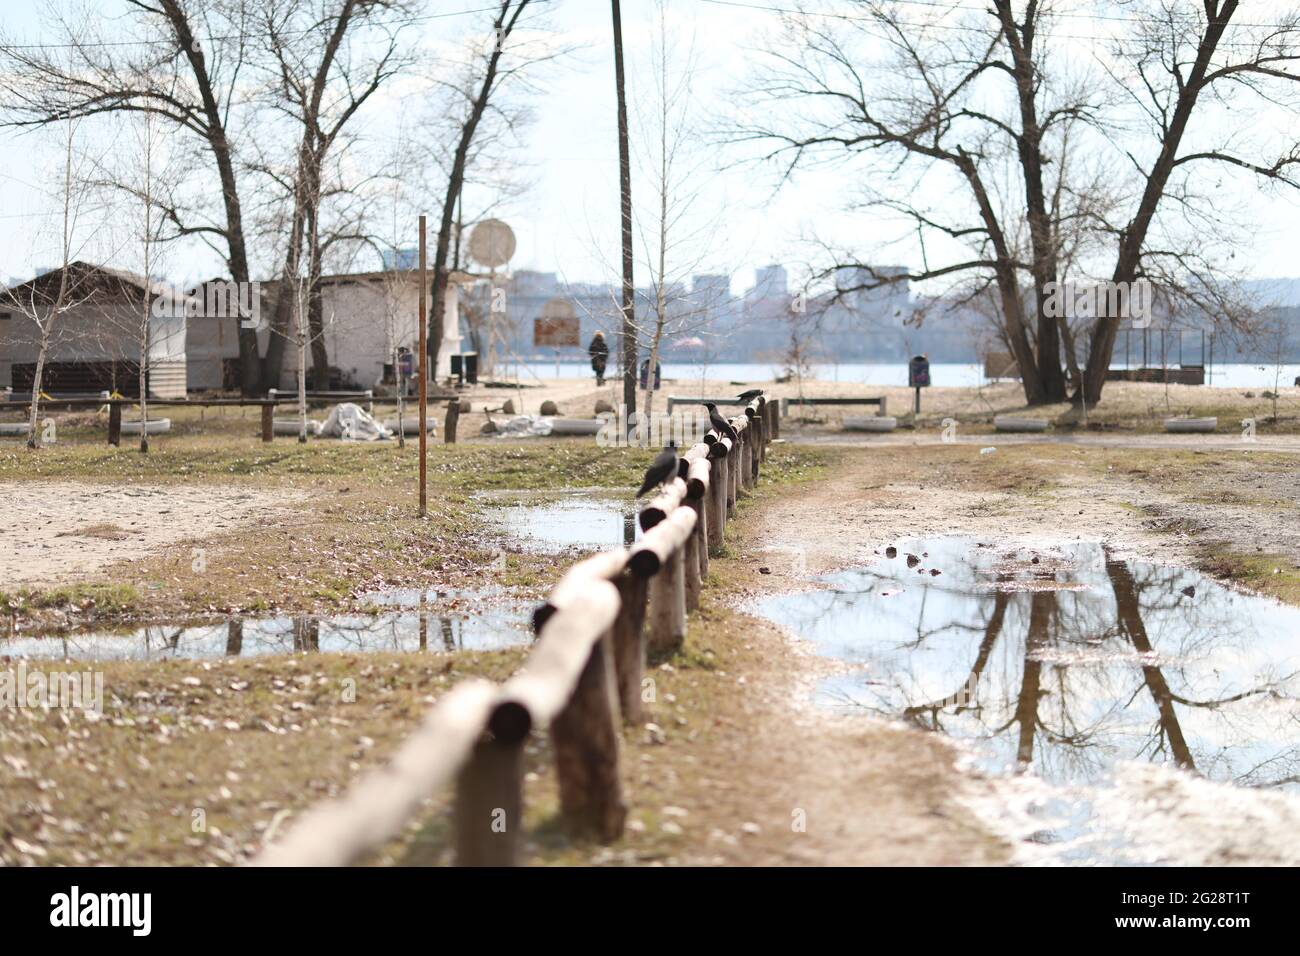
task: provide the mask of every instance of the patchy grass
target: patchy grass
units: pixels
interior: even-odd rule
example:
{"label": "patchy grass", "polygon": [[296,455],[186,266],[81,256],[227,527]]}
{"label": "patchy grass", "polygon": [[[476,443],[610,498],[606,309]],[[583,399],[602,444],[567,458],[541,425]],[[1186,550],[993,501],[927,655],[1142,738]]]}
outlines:
{"label": "patchy grass", "polygon": [[[0,841],[0,864],[85,865],[184,865],[240,862],[259,850],[268,826],[334,793],[355,774],[385,761],[440,693],[470,674],[501,680],[519,666],[523,650],[442,656],[421,654],[317,655],[274,658],[222,659],[206,662],[104,663],[92,666],[103,677],[103,715],[97,718],[77,710],[0,708],[0,814],[6,839]],[[28,664],[28,675],[39,669],[88,671],[92,665]]]}
{"label": "patchy grass", "polygon": [[[362,771],[383,763],[438,695],[470,674],[501,681],[522,664],[527,649],[489,653],[333,655],[29,666],[33,669],[93,670],[104,675],[104,716],[13,708],[0,710],[0,864],[233,864],[247,859],[288,816],[340,791]],[[415,518],[413,489],[397,482],[394,451],[353,446],[355,472],[309,479],[320,495],[290,520],[205,541],[206,567],[195,570],[190,547],[105,572],[116,580],[2,595],[13,614],[55,613],[63,625],[92,619],[320,607],[348,603],[371,586],[492,583],[542,591],[575,559],[513,551],[499,569],[482,526],[488,504],[471,494],[494,488],[628,487],[636,483],[650,453],[574,442],[542,447],[485,446],[449,449],[431,474],[429,519]],[[726,606],[734,581],[725,558],[717,562],[685,648],[650,671],[657,693],[644,726],[628,729],[625,756],[632,824],[626,842],[609,850],[567,840],[556,819],[558,803],[547,742],[537,738],[528,746],[528,825],[533,862],[559,864],[621,858],[633,863],[672,859],[691,842],[671,809],[684,778],[690,793],[707,794],[719,782],[688,773],[692,761],[734,739],[749,705],[733,681],[753,660],[746,618]],[[771,450],[758,491],[740,502],[741,518],[781,485],[819,478],[837,457],[835,452],[782,446]],[[236,448],[223,458],[198,448],[150,457],[148,480],[207,481],[246,457]],[[38,456],[43,466],[65,477],[122,477],[142,459],[124,451],[97,474],[97,452],[72,448]],[[375,860],[436,861],[447,856],[446,795],[411,845],[398,841]],[[342,468],[342,451],[286,448],[285,454],[263,458],[243,480],[299,484],[301,468],[316,454]]]}

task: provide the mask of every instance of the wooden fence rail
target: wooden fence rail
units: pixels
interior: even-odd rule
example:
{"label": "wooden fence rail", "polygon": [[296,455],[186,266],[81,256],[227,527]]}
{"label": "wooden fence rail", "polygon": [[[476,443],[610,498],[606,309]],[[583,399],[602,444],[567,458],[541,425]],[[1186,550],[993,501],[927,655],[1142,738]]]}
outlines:
{"label": "wooden fence rail", "polygon": [[455,860],[458,865],[514,865],[519,861],[524,800],[524,746],[533,731],[548,731],[554,753],[562,819],[570,832],[609,842],[623,834],[627,810],[620,777],[621,724],[640,724],[647,655],[680,650],[713,555],[723,546],[728,515],[757,482],[767,445],[776,433],[775,404],[759,396],[731,420],[737,439],[711,433],[683,456],[681,470],[639,512],[642,537],[633,546],[596,555],[572,566],[532,615],[537,640],[521,670],[500,686],[476,679],[460,683],[440,699],[387,765],[366,774],[341,797],[312,807],[252,862],[262,866],[335,866],[360,862],[401,833],[425,800],[444,787],[455,785]]}

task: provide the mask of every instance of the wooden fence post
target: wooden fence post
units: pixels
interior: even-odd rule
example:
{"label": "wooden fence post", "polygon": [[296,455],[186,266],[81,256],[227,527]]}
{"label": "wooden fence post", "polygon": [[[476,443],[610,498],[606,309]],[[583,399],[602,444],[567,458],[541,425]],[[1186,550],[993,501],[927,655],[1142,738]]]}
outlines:
{"label": "wooden fence post", "polygon": [[455,863],[459,866],[517,866],[522,832],[523,800],[522,792],[523,770],[523,741],[509,741],[486,738],[476,744],[470,759],[458,776],[454,817],[456,844]]}
{"label": "wooden fence post", "polygon": [[726,457],[711,460],[712,471],[709,490],[709,505],[711,513],[708,520],[709,546],[713,554],[718,554],[724,546],[725,539],[727,484]]}
{"label": "wooden fence post", "polygon": [[739,469],[738,465],[739,459],[737,447],[734,443],[727,456],[726,472],[727,480],[725,484],[726,490],[726,508],[728,516],[734,514],[737,498],[737,481]]}
{"label": "wooden fence post", "polygon": [[571,832],[591,835],[602,841],[613,841],[622,835],[627,812],[623,799],[619,771],[619,717],[611,630],[593,645],[590,657],[567,704],[551,722],[551,737],[555,754],[562,815]]}
{"label": "wooden fence post", "polygon": [[701,587],[698,552],[699,544],[699,529],[697,525],[681,549],[683,574],[683,613],[697,610],[699,606]]}
{"label": "wooden fence post", "polygon": [[458,398],[448,402],[444,425],[444,440],[446,444],[452,444],[456,443],[457,437],[457,429],[460,410],[460,402]]}
{"label": "wooden fence post", "polygon": [[621,713],[626,724],[640,724],[642,717],[641,684],[643,680],[646,652],[645,624],[647,604],[647,580],[636,575],[624,573],[613,581],[619,592],[620,609],[612,631],[613,650]]}
{"label": "wooden fence post", "polygon": [[749,438],[747,445],[749,453],[747,466],[750,479],[750,487],[753,488],[757,483],[759,476],[759,465],[761,450],[761,428],[756,418],[750,421]]}
{"label": "wooden fence post", "polygon": [[269,402],[264,402],[261,407],[261,440],[265,443],[270,443],[273,439],[274,428],[273,419],[274,411],[276,406]]}
{"label": "wooden fence post", "polygon": [[770,408],[771,439],[775,440],[780,438],[780,399],[773,399],[767,403]]}
{"label": "wooden fence post", "polygon": [[109,408],[108,443],[112,446],[120,446],[122,412],[120,403],[112,402]]}
{"label": "wooden fence post", "polygon": [[698,564],[697,570],[701,583],[707,578],[709,571],[709,513],[710,509],[707,491],[706,496],[698,499],[688,499],[687,504],[696,512],[697,522],[693,536],[696,540],[696,556]]}
{"label": "wooden fence post", "polygon": [[648,650],[653,653],[674,652],[682,646],[685,636],[685,585],[683,548],[677,548],[655,575],[651,578],[649,586],[649,627]]}

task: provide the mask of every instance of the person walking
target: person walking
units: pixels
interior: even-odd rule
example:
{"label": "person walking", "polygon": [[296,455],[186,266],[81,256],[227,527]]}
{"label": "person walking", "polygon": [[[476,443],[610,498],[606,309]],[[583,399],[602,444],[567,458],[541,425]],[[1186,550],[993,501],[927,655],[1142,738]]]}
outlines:
{"label": "person walking", "polygon": [[588,350],[592,369],[595,373],[598,387],[604,385],[605,374],[609,352],[609,348],[602,331],[597,331],[590,342]]}

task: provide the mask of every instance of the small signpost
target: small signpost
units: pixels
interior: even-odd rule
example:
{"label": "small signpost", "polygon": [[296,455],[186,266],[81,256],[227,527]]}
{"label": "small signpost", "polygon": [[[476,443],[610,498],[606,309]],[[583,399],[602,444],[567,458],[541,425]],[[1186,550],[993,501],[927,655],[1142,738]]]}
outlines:
{"label": "small signpost", "polygon": [[567,299],[557,297],[551,299],[544,304],[540,315],[534,319],[533,336],[535,348],[552,348],[556,349],[557,379],[559,375],[560,348],[580,348],[580,324],[571,302]]}
{"label": "small signpost", "polygon": [[915,390],[914,407],[914,415],[919,415],[921,402],[921,388],[930,386],[930,368],[928,358],[924,355],[912,356],[908,366],[908,385]]}

